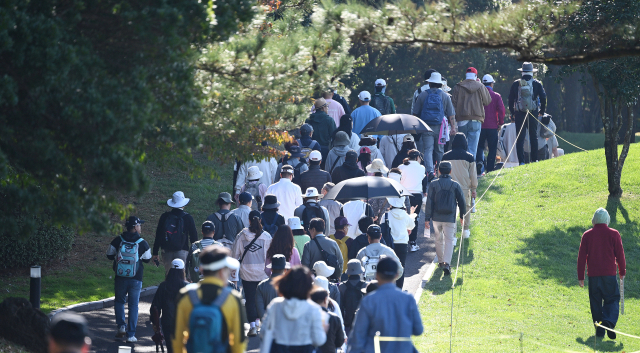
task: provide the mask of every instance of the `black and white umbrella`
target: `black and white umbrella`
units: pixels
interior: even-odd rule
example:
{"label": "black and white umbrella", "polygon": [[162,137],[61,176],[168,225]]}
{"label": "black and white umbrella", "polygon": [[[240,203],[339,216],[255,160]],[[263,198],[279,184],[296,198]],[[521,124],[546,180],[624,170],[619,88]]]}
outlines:
{"label": "black and white umbrella", "polygon": [[333,187],[323,198],[334,200],[363,200],[387,197],[391,197],[412,196],[401,184],[394,180],[383,177],[365,176],[349,179],[341,182]]}
{"label": "black and white umbrella", "polygon": [[375,135],[385,135],[408,134],[416,134],[433,130],[423,121],[416,116],[405,114],[389,114],[387,115],[383,115],[370,121],[362,130],[360,134]]}

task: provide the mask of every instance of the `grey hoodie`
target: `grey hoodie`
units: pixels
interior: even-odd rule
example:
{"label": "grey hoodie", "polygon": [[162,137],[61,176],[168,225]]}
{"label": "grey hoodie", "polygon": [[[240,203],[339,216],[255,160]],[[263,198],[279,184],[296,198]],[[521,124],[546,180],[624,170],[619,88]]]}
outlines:
{"label": "grey hoodie", "polygon": [[273,314],[275,321],[273,336],[276,343],[287,346],[293,346],[312,345],[318,347],[322,345],[326,342],[326,334],[322,325],[322,310],[320,306],[309,300],[302,300],[294,298],[286,299],[283,297],[279,297],[272,300],[268,307],[265,315],[262,319],[263,327],[261,330],[261,336],[269,329],[269,319]]}
{"label": "grey hoodie", "polygon": [[[346,154],[350,150],[351,150],[350,146],[335,146],[328,154],[325,163],[325,170],[330,173],[336,168],[340,166],[344,163]],[[334,165],[335,162],[335,167]]]}
{"label": "grey hoodie", "polygon": [[402,276],[403,272],[403,267],[399,259],[393,249],[383,244],[379,243],[372,243],[367,246],[359,251],[356,257],[360,262],[365,256],[369,257],[374,256],[385,256],[390,257],[394,259],[398,265],[398,276]]}

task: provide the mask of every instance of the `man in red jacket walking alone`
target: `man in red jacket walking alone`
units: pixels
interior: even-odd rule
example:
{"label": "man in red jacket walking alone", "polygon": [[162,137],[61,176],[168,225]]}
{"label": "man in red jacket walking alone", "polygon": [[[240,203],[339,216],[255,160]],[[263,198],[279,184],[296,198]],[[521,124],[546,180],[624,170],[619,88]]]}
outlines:
{"label": "man in red jacket walking alone", "polygon": [[[605,209],[599,208],[595,213],[592,220],[593,228],[583,233],[579,251],[577,268],[579,284],[584,288],[585,267],[586,263],[589,280],[588,286],[592,318],[593,322],[600,322],[603,326],[614,329],[617,322],[619,313],[620,290],[616,278],[616,263],[622,281],[626,273],[626,265],[624,251],[619,231],[608,227],[611,218]],[[596,336],[602,338],[606,329],[596,327]],[[607,330],[607,334],[610,339],[616,339],[616,333]]]}

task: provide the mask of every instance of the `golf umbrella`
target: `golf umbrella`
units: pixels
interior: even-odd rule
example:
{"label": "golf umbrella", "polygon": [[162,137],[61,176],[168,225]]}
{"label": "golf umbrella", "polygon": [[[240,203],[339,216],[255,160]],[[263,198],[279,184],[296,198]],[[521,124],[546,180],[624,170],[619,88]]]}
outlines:
{"label": "golf umbrella", "polygon": [[357,199],[364,200],[376,198],[391,197],[410,196],[411,195],[401,184],[394,180],[382,177],[366,176],[349,179],[341,182],[333,187],[322,199],[341,200],[355,200]]}
{"label": "golf umbrella", "polygon": [[362,130],[360,134],[377,135],[413,134],[419,134],[417,133],[432,131],[432,129],[423,121],[416,116],[405,114],[389,114],[387,115],[383,115],[370,121]]}

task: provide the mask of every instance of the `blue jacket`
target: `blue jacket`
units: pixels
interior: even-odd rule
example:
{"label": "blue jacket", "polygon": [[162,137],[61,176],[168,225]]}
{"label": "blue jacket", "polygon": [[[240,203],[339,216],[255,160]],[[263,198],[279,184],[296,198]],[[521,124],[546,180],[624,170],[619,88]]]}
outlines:
{"label": "blue jacket", "polygon": [[[416,301],[411,294],[400,291],[393,282],[378,287],[378,289],[362,298],[359,309],[356,314],[355,320],[349,336],[347,353],[367,353],[375,351],[373,337],[378,330],[382,337],[409,337],[423,334],[423,327]],[[411,342],[381,342],[381,353],[418,352]]]}

